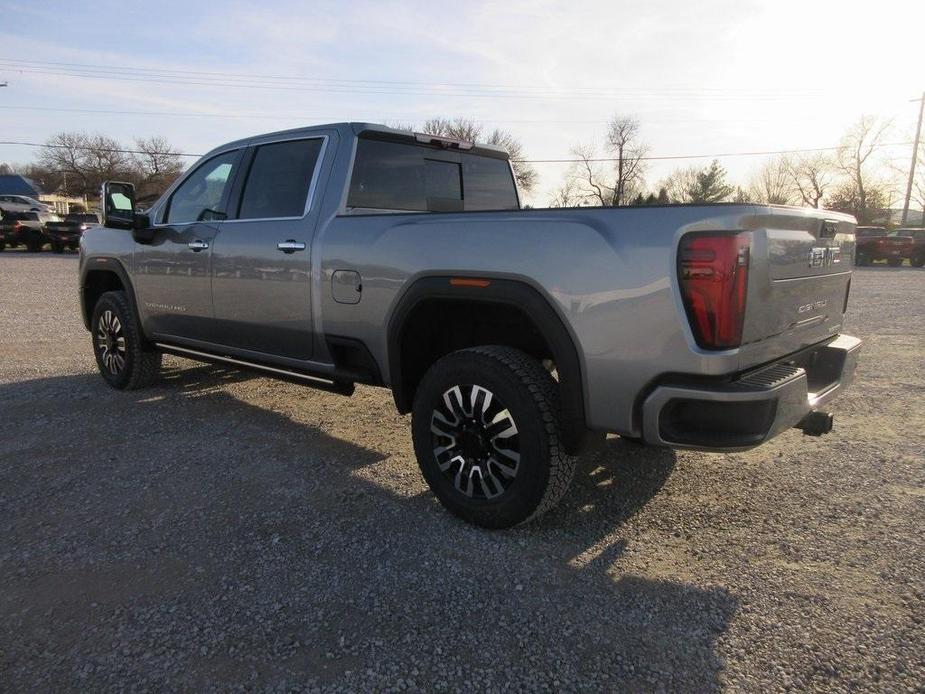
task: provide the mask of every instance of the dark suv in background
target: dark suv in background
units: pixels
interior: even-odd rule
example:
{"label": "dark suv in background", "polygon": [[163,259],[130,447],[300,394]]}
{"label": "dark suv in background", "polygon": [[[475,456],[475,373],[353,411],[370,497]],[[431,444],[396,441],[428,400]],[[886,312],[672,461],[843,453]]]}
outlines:
{"label": "dark suv in background", "polygon": [[906,258],[910,257],[913,246],[912,236],[901,235],[896,232],[888,232],[884,227],[858,226],[856,232],[856,266],[866,266],[883,259],[892,267],[900,266]]}
{"label": "dark suv in background", "polygon": [[916,267],[921,267],[925,266],[925,228],[901,228],[890,233],[898,236],[911,237],[913,242],[908,257],[911,266]]}
{"label": "dark suv in background", "polygon": [[63,220],[54,221],[50,220],[45,223],[43,230],[44,236],[50,244],[53,252],[60,253],[66,248],[77,250],[82,233],[100,224],[99,215],[92,213],[75,213],[67,214]]}

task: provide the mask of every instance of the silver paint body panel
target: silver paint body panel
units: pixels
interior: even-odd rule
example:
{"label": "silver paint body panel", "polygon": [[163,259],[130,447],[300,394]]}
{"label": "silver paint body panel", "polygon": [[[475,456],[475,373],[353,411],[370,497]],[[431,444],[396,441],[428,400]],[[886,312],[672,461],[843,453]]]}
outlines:
{"label": "silver paint body panel", "polygon": [[[239,329],[258,330],[263,315],[278,332],[247,344],[252,350],[274,356],[304,359],[306,364],[331,363],[324,334],[361,339],[375,359],[386,384],[390,383],[387,326],[404,293],[415,280],[431,276],[477,276],[518,280],[538,290],[562,319],[579,353],[587,424],[590,428],[639,435],[634,414],[641,396],[665,373],[710,376],[732,374],[778,358],[840,333],[848,272],[853,260],[853,217],[817,210],[744,205],[555,209],[494,212],[361,214],[344,209],[357,133],[372,126],[348,123],[272,134],[225,145],[205,156],[271,141],[321,135],[328,139],[312,188],[312,199],[304,218],[251,223],[254,243],[223,243],[225,228],[246,225],[234,221],[213,222],[217,232],[209,252],[214,302],[212,319],[240,321]],[[744,345],[737,349],[710,352],[696,346],[686,317],[678,285],[677,250],[681,236],[691,231],[744,231],[753,232]],[[154,274],[139,261],[149,252],[125,231],[98,229],[83,235],[82,258],[110,256],[124,264],[133,279],[146,275],[136,290],[144,331],[168,342],[170,337],[156,330],[146,303],[182,301],[186,277],[175,272]],[[357,272],[362,279],[362,296],[353,304],[334,299],[335,271]],[[842,268],[810,269],[807,251],[821,243],[841,246]],[[283,238],[307,242],[308,250],[287,256],[274,247]],[[818,240],[816,231],[822,220],[834,220],[839,230],[836,239]],[[797,313],[798,306],[825,302],[825,309],[807,321]],[[282,344],[294,334],[313,342],[310,350]],[[170,189],[149,211],[156,220],[170,194]],[[248,279],[231,283],[228,273]]]}

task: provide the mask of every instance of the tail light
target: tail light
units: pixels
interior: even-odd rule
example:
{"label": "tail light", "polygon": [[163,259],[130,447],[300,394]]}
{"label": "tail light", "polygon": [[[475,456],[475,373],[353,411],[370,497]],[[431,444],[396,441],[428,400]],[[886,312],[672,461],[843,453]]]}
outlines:
{"label": "tail light", "polygon": [[707,349],[725,349],[737,347],[741,344],[746,302],[751,231],[732,234],[688,234],[682,238],[679,255],[679,276],[684,305],[697,345]]}
{"label": "tail light", "polygon": [[80,231],[82,232],[87,230],[88,229],[88,225],[84,223],[82,223],[79,228]]}

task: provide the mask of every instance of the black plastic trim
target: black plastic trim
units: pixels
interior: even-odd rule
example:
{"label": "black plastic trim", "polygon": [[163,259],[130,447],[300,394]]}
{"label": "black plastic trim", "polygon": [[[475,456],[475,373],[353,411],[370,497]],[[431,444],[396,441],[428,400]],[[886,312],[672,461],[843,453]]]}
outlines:
{"label": "black plastic trim", "polygon": [[560,387],[561,412],[565,446],[570,453],[581,449],[588,430],[585,417],[583,393],[583,379],[578,351],[562,320],[547,300],[533,287],[515,280],[493,278],[489,275],[478,275],[491,283],[486,287],[455,286],[450,284],[450,276],[425,277],[415,281],[401,297],[389,321],[387,339],[390,380],[396,406],[401,413],[410,412],[414,394],[407,389],[402,376],[401,343],[410,314],[423,301],[436,299],[483,304],[498,304],[515,307],[523,311],[537,327],[552,351],[558,372]]}

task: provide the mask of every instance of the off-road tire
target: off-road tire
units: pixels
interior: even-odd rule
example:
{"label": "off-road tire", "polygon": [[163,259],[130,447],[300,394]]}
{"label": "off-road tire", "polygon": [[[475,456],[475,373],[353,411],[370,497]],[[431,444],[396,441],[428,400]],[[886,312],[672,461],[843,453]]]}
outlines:
{"label": "off-road tire", "polygon": [[[103,294],[96,303],[93,310],[91,324],[91,338],[94,352],[99,370],[104,379],[111,387],[121,390],[131,390],[143,388],[153,384],[159,377],[162,359],[162,354],[146,344],[139,322],[124,291],[111,291]],[[107,312],[118,320],[124,342],[124,351],[120,353],[124,364],[115,371],[105,360],[105,352],[101,344],[101,324]]]}
{"label": "off-road tire", "polygon": [[[426,372],[415,393],[412,417],[412,430],[415,452],[422,474],[435,495],[450,512],[471,523],[488,528],[506,528],[532,520],[555,506],[567,490],[574,474],[576,460],[565,453],[562,443],[557,384],[541,363],[522,352],[505,346],[481,346],[454,352],[440,359]],[[460,491],[446,471],[441,471],[435,449],[435,436],[432,432],[432,419],[444,396],[454,386],[478,386],[491,392],[505,407],[516,426],[520,456],[515,475],[505,490],[494,498],[473,498]]]}

